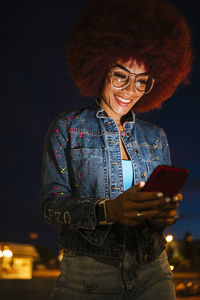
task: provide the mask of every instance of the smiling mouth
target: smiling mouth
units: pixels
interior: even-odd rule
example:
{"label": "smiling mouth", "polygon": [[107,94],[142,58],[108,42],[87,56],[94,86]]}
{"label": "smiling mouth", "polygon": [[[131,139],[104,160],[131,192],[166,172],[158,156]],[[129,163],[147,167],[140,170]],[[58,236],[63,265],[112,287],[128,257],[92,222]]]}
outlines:
{"label": "smiling mouth", "polygon": [[115,95],[116,98],[121,102],[125,104],[127,104],[131,103],[132,100],[125,99],[119,96]]}

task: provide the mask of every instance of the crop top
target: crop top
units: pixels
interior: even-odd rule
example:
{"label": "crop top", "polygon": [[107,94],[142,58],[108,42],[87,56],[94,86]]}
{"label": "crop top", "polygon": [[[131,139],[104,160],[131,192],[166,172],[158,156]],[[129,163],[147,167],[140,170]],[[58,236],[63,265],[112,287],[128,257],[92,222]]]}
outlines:
{"label": "crop top", "polygon": [[124,190],[126,190],[130,188],[133,184],[133,169],[131,160],[122,160],[123,179],[124,183]]}

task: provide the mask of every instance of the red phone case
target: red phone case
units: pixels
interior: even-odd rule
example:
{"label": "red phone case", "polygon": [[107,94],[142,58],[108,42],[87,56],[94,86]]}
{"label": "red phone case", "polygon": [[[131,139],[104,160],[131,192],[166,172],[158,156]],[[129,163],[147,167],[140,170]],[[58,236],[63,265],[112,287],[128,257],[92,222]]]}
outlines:
{"label": "red phone case", "polygon": [[159,165],[159,166],[155,168],[155,169],[146,183],[146,184],[142,190],[144,191],[148,191],[163,192],[164,196],[170,197],[179,192],[182,186],[183,186],[189,175],[189,170],[184,168],[175,167],[171,166]]}

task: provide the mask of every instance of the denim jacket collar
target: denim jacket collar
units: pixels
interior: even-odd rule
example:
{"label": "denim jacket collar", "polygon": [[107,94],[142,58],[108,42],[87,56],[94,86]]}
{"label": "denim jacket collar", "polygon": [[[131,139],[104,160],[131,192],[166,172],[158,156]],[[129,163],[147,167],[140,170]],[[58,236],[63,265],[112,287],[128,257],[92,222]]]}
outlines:
{"label": "denim jacket collar", "polygon": [[[131,130],[133,128],[135,121],[135,114],[131,109],[123,118],[123,126],[124,130]],[[99,118],[106,120],[111,119],[112,119],[111,117],[107,117],[104,112],[105,112],[103,108],[101,107],[100,102],[100,98],[96,98],[96,100],[94,104],[94,109],[96,113],[96,117]]]}

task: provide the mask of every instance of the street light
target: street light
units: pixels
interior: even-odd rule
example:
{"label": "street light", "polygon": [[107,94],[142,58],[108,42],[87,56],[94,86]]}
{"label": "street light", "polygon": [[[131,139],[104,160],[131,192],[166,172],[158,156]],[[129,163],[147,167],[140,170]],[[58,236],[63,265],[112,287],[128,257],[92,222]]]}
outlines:
{"label": "street light", "polygon": [[[168,235],[165,237],[167,244],[168,244],[172,242],[174,238],[173,235]],[[174,265],[170,265],[171,272],[172,271],[174,270]],[[168,245],[166,249],[170,249],[168,247]]]}
{"label": "street light", "polygon": [[172,242],[174,238],[173,235],[167,235],[165,238],[167,243],[168,243]]}
{"label": "street light", "polygon": [[2,253],[4,257],[9,258],[13,256],[13,254],[11,250],[7,249],[2,251],[4,252]]}
{"label": "street light", "polygon": [[174,270],[174,265],[170,265],[171,272],[172,271]]}

